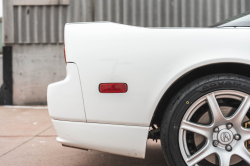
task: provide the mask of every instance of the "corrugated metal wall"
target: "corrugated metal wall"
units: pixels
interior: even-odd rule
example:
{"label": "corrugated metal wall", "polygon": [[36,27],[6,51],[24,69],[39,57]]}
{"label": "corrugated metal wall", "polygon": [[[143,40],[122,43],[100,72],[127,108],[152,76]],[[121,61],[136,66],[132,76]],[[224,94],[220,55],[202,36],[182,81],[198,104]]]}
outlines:
{"label": "corrugated metal wall", "polygon": [[38,43],[63,43],[63,36],[64,26],[66,22],[76,22],[93,21],[93,14],[92,0],[70,0],[68,5],[17,5],[19,6],[13,5],[13,0],[4,0],[4,13],[8,18],[4,19],[5,27],[5,35],[8,36],[4,38],[5,43],[18,43],[23,44]]}
{"label": "corrugated metal wall", "polygon": [[[14,6],[14,28],[15,26],[14,33],[14,42],[17,43],[63,43],[63,32],[64,26],[66,22],[73,22],[92,21],[90,13],[92,12],[87,10],[91,10],[90,6],[91,0],[84,0],[84,2],[81,0],[71,0],[68,6],[64,5],[58,6]],[[83,12],[86,11],[88,12]]]}
{"label": "corrugated metal wall", "polygon": [[95,20],[100,21],[104,20],[126,24],[139,26],[152,27],[206,27],[222,20],[244,12],[250,9],[250,0],[95,0]]}
{"label": "corrugated metal wall", "polygon": [[93,4],[94,6],[94,21],[109,21],[131,25],[151,27],[205,27],[213,24],[217,22],[243,12],[250,10],[250,0],[96,0],[93,2],[90,0],[70,0],[70,5],[34,6],[13,6],[14,22],[14,43],[63,43],[63,28],[66,22],[70,22],[93,21]]}
{"label": "corrugated metal wall", "polygon": [[[33,43],[63,43],[63,28],[66,22],[102,21],[110,21],[130,25],[150,27],[206,27],[222,20],[244,12],[250,10],[250,0],[70,0],[69,5],[25,6],[13,6],[13,29],[14,35],[12,40],[4,40],[8,43],[20,43],[24,44]],[[5,0],[7,3],[11,3],[11,0]]]}

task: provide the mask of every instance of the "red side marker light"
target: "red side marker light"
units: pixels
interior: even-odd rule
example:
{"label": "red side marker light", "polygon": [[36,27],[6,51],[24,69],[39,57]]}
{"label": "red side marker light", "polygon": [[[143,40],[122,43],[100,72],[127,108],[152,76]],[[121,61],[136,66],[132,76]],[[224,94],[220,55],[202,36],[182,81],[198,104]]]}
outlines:
{"label": "red side marker light", "polygon": [[127,92],[127,84],[125,83],[103,83],[99,85],[99,91],[102,93],[123,93]]}

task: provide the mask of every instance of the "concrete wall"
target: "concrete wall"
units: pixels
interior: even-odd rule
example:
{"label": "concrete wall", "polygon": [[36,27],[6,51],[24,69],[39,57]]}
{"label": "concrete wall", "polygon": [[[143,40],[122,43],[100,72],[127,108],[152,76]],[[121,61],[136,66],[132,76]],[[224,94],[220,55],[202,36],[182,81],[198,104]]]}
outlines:
{"label": "concrete wall", "polygon": [[14,44],[13,47],[13,103],[16,105],[38,105],[47,104],[47,88],[48,84],[64,79],[66,75],[66,65],[64,59],[63,44],[52,44],[46,45],[40,44],[22,45]]}

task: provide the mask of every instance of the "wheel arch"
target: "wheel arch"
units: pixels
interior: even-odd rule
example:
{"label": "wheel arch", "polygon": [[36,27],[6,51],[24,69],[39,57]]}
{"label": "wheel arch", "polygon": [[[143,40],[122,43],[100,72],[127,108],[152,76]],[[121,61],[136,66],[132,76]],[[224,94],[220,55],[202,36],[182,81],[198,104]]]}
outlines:
{"label": "wheel arch", "polygon": [[171,85],[165,92],[159,101],[152,117],[150,125],[151,126],[155,124],[159,127],[160,127],[163,115],[166,108],[170,102],[172,98],[179,90],[183,88],[188,84],[197,79],[208,75],[222,73],[229,73],[236,74],[248,77],[250,78],[250,66],[249,64],[239,63],[231,63],[233,62],[227,63],[222,62],[220,63],[208,64],[191,70],[185,73],[171,84]]}

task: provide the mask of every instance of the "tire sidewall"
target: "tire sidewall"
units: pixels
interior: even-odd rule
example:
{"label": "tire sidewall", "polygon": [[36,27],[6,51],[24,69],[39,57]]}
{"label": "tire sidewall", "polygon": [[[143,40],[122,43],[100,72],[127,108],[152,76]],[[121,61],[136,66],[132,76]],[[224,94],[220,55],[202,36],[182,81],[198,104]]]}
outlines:
{"label": "tire sidewall", "polygon": [[179,130],[182,119],[189,107],[197,100],[203,96],[212,92],[223,90],[235,90],[250,94],[250,80],[247,78],[241,76],[228,74],[213,75],[205,77],[193,82],[188,85],[173,98],[165,112],[162,122],[161,129],[161,141],[164,155],[167,161],[169,166],[186,166],[185,162],[180,151],[179,144]]}

